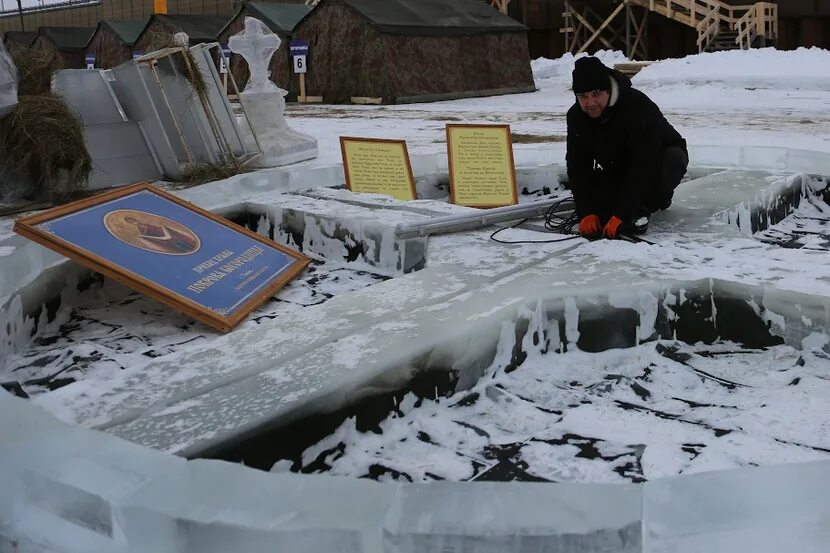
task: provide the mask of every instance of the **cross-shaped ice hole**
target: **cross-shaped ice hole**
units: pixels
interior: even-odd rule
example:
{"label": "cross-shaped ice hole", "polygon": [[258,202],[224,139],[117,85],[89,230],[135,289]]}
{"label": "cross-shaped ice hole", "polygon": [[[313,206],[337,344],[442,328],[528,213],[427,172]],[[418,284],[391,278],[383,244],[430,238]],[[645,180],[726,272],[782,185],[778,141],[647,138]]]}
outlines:
{"label": "cross-shaped ice hole", "polygon": [[270,60],[281,44],[281,39],[274,33],[261,21],[252,17],[246,17],[243,31],[230,37],[229,44],[231,51],[240,55],[246,60],[250,73],[250,79],[244,90],[246,92],[262,92],[279,90],[277,86],[269,80],[270,73],[269,68]]}

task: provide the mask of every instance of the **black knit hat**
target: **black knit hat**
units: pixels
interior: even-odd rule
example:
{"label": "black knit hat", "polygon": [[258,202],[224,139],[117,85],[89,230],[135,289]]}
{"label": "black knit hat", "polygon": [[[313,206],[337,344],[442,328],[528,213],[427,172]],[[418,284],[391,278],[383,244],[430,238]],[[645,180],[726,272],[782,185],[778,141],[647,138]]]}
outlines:
{"label": "black knit hat", "polygon": [[611,90],[611,84],[609,78],[609,69],[596,57],[589,56],[577,59],[572,73],[573,81],[572,89],[575,94],[579,94],[589,92],[596,90]]}

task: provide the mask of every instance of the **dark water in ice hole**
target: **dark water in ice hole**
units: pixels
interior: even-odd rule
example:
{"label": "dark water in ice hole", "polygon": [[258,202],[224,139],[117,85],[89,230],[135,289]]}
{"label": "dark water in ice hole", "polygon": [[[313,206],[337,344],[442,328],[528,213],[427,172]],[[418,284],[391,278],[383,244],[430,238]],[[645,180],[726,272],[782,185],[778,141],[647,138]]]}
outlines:
{"label": "dark water in ice hole", "polygon": [[[417,373],[407,388],[367,398],[333,413],[315,415],[285,424],[279,421],[255,430],[227,444],[202,452],[199,456],[242,462],[248,466],[268,470],[279,460],[283,469],[305,473],[325,473],[331,471],[331,462],[345,454],[345,443],[331,443],[312,458],[302,453],[322,440],[330,440],[333,433],[351,418],[357,433],[381,434],[384,421],[405,416],[399,406],[408,398],[417,398],[413,407],[418,408],[438,397],[445,398],[449,410],[473,406],[482,399],[481,389],[475,392],[456,390],[457,379],[449,369]],[[771,352],[784,341],[771,334],[766,325],[741,298],[714,298],[718,326],[708,322],[712,315],[712,297],[690,295],[690,299],[677,310],[677,318],[661,335],[676,336],[678,340],[654,342],[651,346],[655,355],[725,393],[739,393],[746,385],[695,367],[695,359],[722,359],[724,363],[744,362],[757,356],[760,363],[777,363]],[[641,458],[644,446],[610,447],[607,441],[588,435],[566,433],[553,437],[487,445],[471,460],[471,476],[466,480],[495,481],[559,481],[531,471],[518,452],[535,440],[551,446],[566,446],[575,458],[602,461],[623,480],[633,482],[645,481]],[[733,405],[719,405],[706,400],[684,398],[680,392],[671,400],[683,405],[686,415],[649,406],[655,367],[653,363],[644,365],[635,377],[610,372],[594,375],[587,381],[567,382],[573,388],[603,395],[625,391],[631,398],[614,400],[614,408],[685,425],[705,431],[714,440],[728,436],[734,428],[718,425],[717,418],[701,419],[688,413],[734,409]],[[581,315],[579,350],[600,352],[633,344],[638,315],[631,309],[617,309],[609,312]],[[379,480],[419,481],[445,479],[440,475],[426,472],[417,477],[386,463],[373,463],[357,476]],[[526,355],[518,338],[505,373],[522,370]],[[707,444],[689,441],[678,445],[691,461],[707,449]],[[830,453],[830,444],[808,445],[782,439],[776,441],[822,454]],[[435,445],[435,437],[421,430],[403,438]],[[563,410],[535,404],[532,399],[518,397],[554,418],[563,415]],[[487,433],[468,418],[449,422],[480,434]],[[509,393],[500,382],[484,388],[486,395]],[[803,367],[803,360],[795,349],[789,348],[797,358],[791,365]],[[795,376],[784,385],[797,387],[802,379]],[[527,322],[517,327],[517,335],[527,331]],[[559,355],[551,350],[546,356]]]}

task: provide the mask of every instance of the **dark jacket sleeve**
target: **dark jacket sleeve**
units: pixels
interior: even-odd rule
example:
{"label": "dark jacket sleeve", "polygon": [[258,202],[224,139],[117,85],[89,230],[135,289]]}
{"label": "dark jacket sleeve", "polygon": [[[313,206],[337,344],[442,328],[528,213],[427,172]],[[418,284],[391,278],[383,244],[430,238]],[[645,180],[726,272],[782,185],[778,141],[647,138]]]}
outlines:
{"label": "dark jacket sleeve", "polygon": [[596,192],[592,186],[592,169],[590,156],[580,148],[578,135],[579,127],[575,122],[573,108],[567,113],[567,146],[566,159],[569,184],[576,206],[576,213],[580,220],[587,215],[597,213],[597,203],[594,197]]}
{"label": "dark jacket sleeve", "polygon": [[629,162],[627,170],[622,183],[623,188],[620,202],[613,214],[626,222],[638,216],[645,205],[645,198],[659,178],[659,170],[663,138],[662,133],[663,119],[659,111],[649,111],[630,118],[626,126],[628,131],[626,154]]}

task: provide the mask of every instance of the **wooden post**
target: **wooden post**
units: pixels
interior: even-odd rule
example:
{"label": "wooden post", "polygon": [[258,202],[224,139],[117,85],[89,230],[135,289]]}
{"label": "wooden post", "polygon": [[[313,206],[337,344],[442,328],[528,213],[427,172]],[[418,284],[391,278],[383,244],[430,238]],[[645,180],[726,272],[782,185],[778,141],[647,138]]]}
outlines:
{"label": "wooden post", "polygon": [[167,14],[167,0],[153,0],[153,13],[158,14]]}
{"label": "wooden post", "polygon": [[511,0],[491,0],[491,6],[495,7],[502,13],[506,15],[508,11],[508,5]]}
{"label": "wooden post", "polygon": [[[580,48],[577,53],[581,53],[585,51],[592,42],[597,38],[610,49],[614,49],[609,41],[600,36],[601,33],[625,6],[625,4],[619,4],[611,14],[606,19],[594,32],[591,36]],[[594,30],[589,23],[576,11],[575,14],[585,26],[592,30]]]}
{"label": "wooden post", "polygon": [[300,73],[299,76],[300,96],[299,94],[298,101],[301,103],[306,101],[305,73]]}

